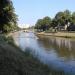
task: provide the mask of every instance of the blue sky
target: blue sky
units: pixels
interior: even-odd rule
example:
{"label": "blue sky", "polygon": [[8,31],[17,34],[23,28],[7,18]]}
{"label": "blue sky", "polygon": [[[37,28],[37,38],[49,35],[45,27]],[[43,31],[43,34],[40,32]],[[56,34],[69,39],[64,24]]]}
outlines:
{"label": "blue sky", "polygon": [[75,0],[12,0],[13,2],[13,4],[15,8],[16,14],[17,14],[19,19],[18,23],[21,24],[31,24],[32,25],[36,23],[37,19],[42,18],[46,16],[49,16],[53,18],[57,12],[66,10],[67,9],[68,9],[73,12],[74,10],[75,12]]}

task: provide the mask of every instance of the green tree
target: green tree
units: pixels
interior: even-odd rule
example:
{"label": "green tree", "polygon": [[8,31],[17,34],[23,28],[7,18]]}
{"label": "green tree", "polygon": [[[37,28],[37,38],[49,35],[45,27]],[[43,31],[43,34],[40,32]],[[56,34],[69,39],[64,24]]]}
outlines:
{"label": "green tree", "polygon": [[51,26],[51,18],[47,16],[43,18],[43,22],[42,26],[43,30],[48,30]]}
{"label": "green tree", "polygon": [[74,26],[75,24],[75,12],[73,12],[72,15],[72,21],[71,21]]}
{"label": "green tree", "polygon": [[53,20],[52,18],[51,27],[55,28],[58,24],[57,20],[54,18]]}
{"label": "green tree", "polygon": [[[13,27],[17,25],[17,15],[15,13],[12,1],[10,0],[0,0],[0,30],[4,31],[2,32],[7,32],[9,29],[11,32],[11,27]],[[12,25],[14,26],[11,26]]]}
{"label": "green tree", "polygon": [[43,23],[42,19],[38,19],[38,20],[35,25],[35,29],[40,29],[41,31],[42,27],[42,21]]}
{"label": "green tree", "polygon": [[65,10],[64,13],[65,21],[66,25],[68,22],[71,22],[71,12],[69,10]]}
{"label": "green tree", "polygon": [[65,12],[58,12],[55,17],[56,21],[57,21],[57,25],[63,26],[61,25],[65,26],[64,25],[69,23],[67,22],[71,22],[71,12],[68,10],[63,11]]}
{"label": "green tree", "polygon": [[35,27],[37,29],[43,30],[44,31],[49,29],[51,25],[51,18],[47,16],[42,19],[40,19],[36,22]]}
{"label": "green tree", "polygon": [[63,12],[58,12],[55,17],[55,21],[57,21],[57,25],[64,25],[65,21],[65,17]]}

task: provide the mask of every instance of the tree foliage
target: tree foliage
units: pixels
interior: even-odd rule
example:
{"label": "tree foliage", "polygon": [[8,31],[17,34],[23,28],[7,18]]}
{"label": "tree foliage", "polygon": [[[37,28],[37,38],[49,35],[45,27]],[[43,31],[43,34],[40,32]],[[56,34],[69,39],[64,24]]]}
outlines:
{"label": "tree foliage", "polygon": [[0,0],[0,30],[4,32],[6,32],[10,30],[11,32],[11,27],[16,27],[17,23],[17,15],[15,13],[12,1],[10,0]]}
{"label": "tree foliage", "polygon": [[47,16],[42,19],[39,19],[36,24],[35,27],[37,29],[43,30],[44,31],[49,29],[50,27],[51,22],[51,18]]}
{"label": "tree foliage", "polygon": [[73,12],[72,15],[72,24],[75,25],[75,12]]}
{"label": "tree foliage", "polygon": [[71,21],[71,14],[69,10],[65,10],[64,12],[58,12],[55,17],[55,18],[57,21],[57,25],[63,26],[64,25]]}
{"label": "tree foliage", "polygon": [[[75,29],[74,25],[75,27],[75,12],[71,13],[71,11],[67,10],[63,11],[62,13],[62,11],[58,12],[52,20],[49,16],[48,18],[48,16],[43,18],[44,19],[39,19],[37,22],[35,26],[36,26],[36,29],[43,29],[45,32],[45,30],[49,30],[50,27],[54,27],[53,28],[60,26],[64,26],[67,25],[67,26],[71,25],[70,26],[69,29],[72,30],[73,29],[74,31]],[[71,27],[72,29],[70,29]],[[68,25],[68,24],[69,24],[69,25]]]}

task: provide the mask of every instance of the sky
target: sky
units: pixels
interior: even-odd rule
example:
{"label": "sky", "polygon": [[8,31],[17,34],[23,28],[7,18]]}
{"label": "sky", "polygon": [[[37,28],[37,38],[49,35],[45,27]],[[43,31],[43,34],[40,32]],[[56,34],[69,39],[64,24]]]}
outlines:
{"label": "sky", "polygon": [[52,18],[54,17],[57,12],[66,10],[67,9],[71,11],[72,12],[74,12],[75,10],[75,0],[12,0],[15,10],[15,11],[18,16],[18,20],[19,18],[18,24],[21,24],[19,25],[23,24],[27,24],[34,25],[37,21],[37,20],[42,18],[46,16],[48,16]]}

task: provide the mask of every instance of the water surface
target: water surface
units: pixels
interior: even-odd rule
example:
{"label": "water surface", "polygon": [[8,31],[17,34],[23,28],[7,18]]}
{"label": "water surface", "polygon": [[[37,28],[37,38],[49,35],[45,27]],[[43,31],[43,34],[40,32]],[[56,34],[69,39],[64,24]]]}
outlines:
{"label": "water surface", "polygon": [[34,57],[38,58],[40,61],[46,64],[53,69],[65,71],[63,72],[73,73],[70,75],[74,74],[75,75],[75,40],[73,39],[60,38],[56,37],[46,36],[37,36],[33,33],[17,32],[19,33],[14,33],[14,37],[13,35],[16,44],[24,51],[28,48],[30,48],[30,52],[34,55]]}

